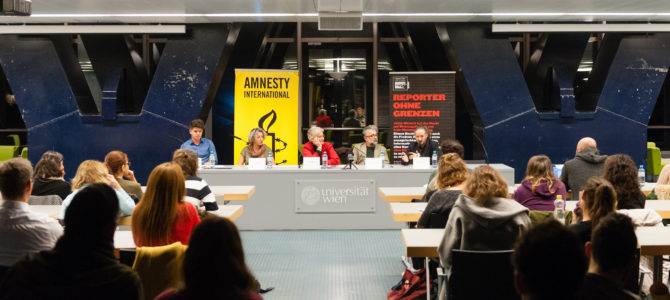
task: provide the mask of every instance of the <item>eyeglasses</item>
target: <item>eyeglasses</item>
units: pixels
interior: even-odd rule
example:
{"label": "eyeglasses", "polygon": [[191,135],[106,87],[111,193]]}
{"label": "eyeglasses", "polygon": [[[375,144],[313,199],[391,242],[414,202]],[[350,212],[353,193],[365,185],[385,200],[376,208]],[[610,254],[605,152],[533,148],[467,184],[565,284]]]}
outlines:
{"label": "eyeglasses", "polygon": [[371,134],[373,135],[368,135],[364,137],[378,137],[378,134]]}

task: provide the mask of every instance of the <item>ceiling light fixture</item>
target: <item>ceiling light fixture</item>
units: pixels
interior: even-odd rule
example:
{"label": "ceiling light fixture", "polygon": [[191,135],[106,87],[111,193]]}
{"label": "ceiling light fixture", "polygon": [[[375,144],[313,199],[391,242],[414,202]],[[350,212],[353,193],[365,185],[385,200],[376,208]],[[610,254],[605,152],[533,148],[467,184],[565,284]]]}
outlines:
{"label": "ceiling light fixture", "polygon": [[183,34],[186,32],[185,25],[9,25],[5,26],[0,26],[0,34]]}
{"label": "ceiling light fixture", "polygon": [[670,24],[615,24],[610,23],[606,24],[492,24],[492,32],[497,33],[517,33],[540,32],[544,33],[555,32],[670,32]]}

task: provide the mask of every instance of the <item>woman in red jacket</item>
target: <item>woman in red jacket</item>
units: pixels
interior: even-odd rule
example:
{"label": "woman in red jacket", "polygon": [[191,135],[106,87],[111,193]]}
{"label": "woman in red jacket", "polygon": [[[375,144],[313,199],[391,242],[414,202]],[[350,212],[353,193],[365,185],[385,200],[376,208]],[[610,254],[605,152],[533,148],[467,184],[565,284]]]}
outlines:
{"label": "woman in red jacket", "polygon": [[322,159],[324,151],[328,157],[328,165],[338,165],[340,162],[339,157],[335,151],[333,146],[329,143],[324,141],[324,131],[321,127],[313,126],[308,130],[307,134],[309,141],[303,147],[303,157],[319,157],[321,161]]}

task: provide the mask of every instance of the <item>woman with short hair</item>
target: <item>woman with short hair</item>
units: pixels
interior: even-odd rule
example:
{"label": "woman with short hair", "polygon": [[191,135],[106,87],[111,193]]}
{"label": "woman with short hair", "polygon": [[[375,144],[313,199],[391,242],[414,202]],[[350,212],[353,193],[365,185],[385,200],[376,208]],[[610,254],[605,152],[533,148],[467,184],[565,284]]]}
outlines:
{"label": "woman with short hair", "polygon": [[[250,158],[268,158],[271,153],[272,149],[263,143],[266,136],[266,132],[260,128],[253,128],[248,135],[248,140],[247,145],[241,150],[237,165],[247,165]],[[274,164],[274,160],[272,163]]]}
{"label": "woman with short hair", "polygon": [[522,180],[521,184],[514,193],[513,198],[519,203],[531,210],[542,211],[553,211],[555,207],[554,202],[559,195],[565,202],[566,196],[566,187],[560,180],[555,177],[551,160],[545,155],[535,155],[529,159],[526,171],[526,177]]}
{"label": "woman with short hair", "polygon": [[61,153],[54,151],[46,151],[35,166],[33,178],[33,188],[31,194],[37,196],[58,195],[61,199],[65,199],[72,191],[71,184],[64,180],[64,173],[63,156]]}
{"label": "woman with short hair", "polygon": [[432,214],[439,214],[448,216],[451,211],[454,204],[461,194],[468,176],[468,171],[465,163],[457,153],[449,153],[441,156],[438,165],[438,174],[436,177],[436,181],[438,189],[430,197],[425,209],[417,223],[417,228],[429,228],[429,221]]}
{"label": "woman with short hair", "polygon": [[107,167],[101,162],[94,160],[86,160],[80,164],[72,181],[72,193],[65,198],[62,204],[59,219],[63,219],[68,206],[74,196],[81,190],[91,184],[96,183],[103,183],[108,185],[114,189],[119,203],[119,210],[123,216],[127,216],[131,215],[135,207],[135,203],[132,199],[121,187],[114,177],[108,173]]}
{"label": "woman with short hair", "polygon": [[[104,162],[108,169],[109,174],[113,175],[121,187],[130,195],[135,197],[138,201],[142,198],[143,194],[141,186],[137,181],[132,170],[130,170],[130,163],[127,154],[121,151],[110,151],[105,157]],[[125,177],[129,179],[124,179]]]}
{"label": "woman with short hair", "polygon": [[340,160],[332,145],[328,142],[324,141],[325,137],[323,128],[315,126],[313,126],[308,130],[307,134],[309,142],[305,143],[303,147],[303,157],[318,157],[323,165],[322,158],[324,152],[327,153],[328,159],[328,165],[336,165],[340,164]]}
{"label": "woman with short hair", "polygon": [[134,241],[137,247],[150,246],[158,246],[169,245],[178,241],[187,246],[192,229],[201,221],[195,207],[190,203],[183,200],[186,192],[185,180],[180,166],[172,162],[167,162],[159,165],[153,169],[149,177],[145,194],[135,209],[132,215],[131,226]]}

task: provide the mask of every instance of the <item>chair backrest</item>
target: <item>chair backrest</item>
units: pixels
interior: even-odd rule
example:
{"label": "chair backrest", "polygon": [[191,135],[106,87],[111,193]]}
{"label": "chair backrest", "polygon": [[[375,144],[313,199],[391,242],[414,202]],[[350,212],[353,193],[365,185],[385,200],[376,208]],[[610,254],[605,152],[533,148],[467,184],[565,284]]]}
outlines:
{"label": "chair backrest", "polygon": [[445,228],[448,218],[449,214],[451,210],[448,211],[444,213],[434,213],[434,212],[430,214],[428,222],[428,227],[431,228]]}
{"label": "chair backrest", "polygon": [[31,205],[61,205],[63,201],[61,197],[58,195],[47,195],[41,196],[31,195],[29,198],[28,204]]}
{"label": "chair backrest", "polygon": [[18,146],[12,146],[0,145],[0,162],[11,159],[12,158],[17,156],[18,152]]}
{"label": "chair backrest", "polygon": [[24,147],[21,152],[21,155],[19,155],[23,158],[28,159],[28,147]]}
{"label": "chair backrest", "polygon": [[13,143],[11,144],[18,147],[19,145],[20,147],[20,139],[18,135],[16,134],[12,134],[8,135],[8,137],[11,141]]}
{"label": "chair backrest", "polygon": [[490,251],[476,251],[452,249],[452,264],[447,291],[447,299],[453,300],[462,299],[497,299],[501,300],[508,299],[520,299],[520,297],[516,292],[514,285],[514,273],[511,261],[511,255],[514,250]]}

